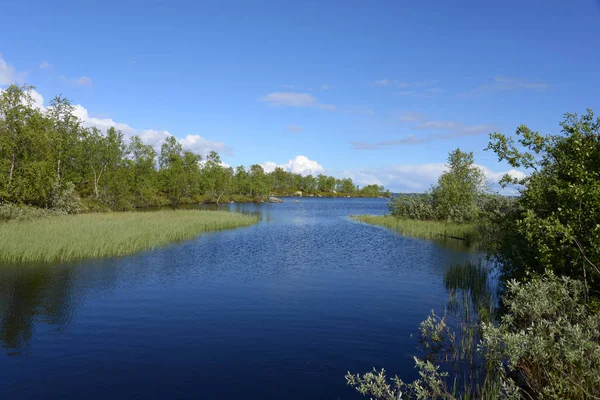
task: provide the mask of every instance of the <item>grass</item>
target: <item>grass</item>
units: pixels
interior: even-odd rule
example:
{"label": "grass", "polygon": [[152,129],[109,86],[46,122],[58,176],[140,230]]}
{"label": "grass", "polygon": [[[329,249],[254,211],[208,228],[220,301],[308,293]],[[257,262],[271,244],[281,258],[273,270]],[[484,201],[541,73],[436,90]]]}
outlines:
{"label": "grass", "polygon": [[440,221],[426,221],[407,219],[398,219],[390,215],[381,216],[369,215],[359,215],[355,216],[350,216],[353,220],[373,225],[381,226],[395,230],[403,235],[427,239],[431,239],[450,238],[463,240],[468,244],[475,244],[477,236],[477,224],[473,223],[456,223]]}
{"label": "grass", "polygon": [[151,212],[137,212],[86,214],[51,217],[39,220],[0,223],[0,262],[7,263],[40,262],[56,262],[127,255],[144,250],[148,250],[171,243],[194,238],[200,233],[250,225],[258,221],[258,217],[244,214],[221,211],[191,210],[166,210]]}

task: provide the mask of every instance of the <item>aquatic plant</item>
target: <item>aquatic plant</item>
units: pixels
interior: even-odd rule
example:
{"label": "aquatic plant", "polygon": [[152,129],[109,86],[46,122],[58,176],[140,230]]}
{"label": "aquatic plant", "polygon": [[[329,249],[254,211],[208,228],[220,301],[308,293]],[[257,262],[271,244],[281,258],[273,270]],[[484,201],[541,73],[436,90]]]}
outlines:
{"label": "aquatic plant", "polygon": [[194,238],[201,233],[249,225],[258,221],[258,216],[220,211],[190,210],[164,211],[67,215],[46,218],[41,220],[0,223],[0,262],[10,263],[25,262],[57,262],[81,259],[121,256],[144,250],[150,250],[170,243]]}
{"label": "aquatic plant", "polygon": [[477,231],[478,225],[474,223],[460,223],[441,221],[427,221],[397,218],[391,215],[380,216],[372,215],[357,215],[350,217],[356,221],[373,225],[381,226],[392,229],[403,235],[416,237],[425,239],[448,238],[464,241],[467,244],[474,244],[477,237]]}

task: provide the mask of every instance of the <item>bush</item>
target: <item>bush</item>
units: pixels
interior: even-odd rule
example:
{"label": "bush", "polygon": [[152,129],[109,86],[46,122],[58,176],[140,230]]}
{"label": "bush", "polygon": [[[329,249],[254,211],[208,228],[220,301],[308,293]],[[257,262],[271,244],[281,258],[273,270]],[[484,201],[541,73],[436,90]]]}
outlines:
{"label": "bush", "polygon": [[[473,328],[480,330],[481,340],[477,347],[481,361],[469,360],[469,367],[478,371],[467,376],[462,387],[457,386],[464,378],[459,376],[448,378],[448,374],[440,371],[440,366],[435,364],[436,360],[446,359],[448,354],[459,355],[450,361],[460,361],[466,347],[474,346],[473,341],[458,340],[462,335],[452,335],[444,319],[433,315],[421,324],[420,339],[427,354],[426,360],[414,358],[421,378],[411,383],[405,383],[398,376],[388,380],[384,370],[369,372],[361,376],[348,373],[346,377],[348,384],[355,387],[361,394],[380,400],[405,399],[467,399],[471,398],[492,399],[588,399],[600,393],[600,313],[591,310],[586,295],[587,291],[583,282],[566,277],[559,278],[550,272],[542,277],[536,277],[526,283],[511,281],[507,284],[504,302],[506,313],[497,324],[471,322]],[[451,386],[446,383],[448,379],[454,382]]]}
{"label": "bush", "polygon": [[49,205],[51,209],[69,214],[76,214],[81,213],[84,209],[84,207],[79,196],[75,190],[74,184],[70,182],[66,182],[62,184],[56,183],[54,186],[49,199]]}
{"label": "bush", "polygon": [[9,221],[26,221],[39,219],[51,216],[62,215],[66,215],[66,212],[58,210],[45,209],[22,205],[17,205],[9,203],[4,204],[0,204],[0,221],[6,222]]}
{"label": "bush", "polygon": [[437,219],[437,215],[431,194],[427,193],[423,194],[411,195],[402,194],[395,197],[389,202],[389,207],[391,214],[398,218],[403,218],[421,220],[433,220]]}
{"label": "bush", "polygon": [[511,280],[507,285],[508,292],[505,301],[507,313],[501,320],[497,327],[490,323],[483,325],[483,337],[481,349],[485,356],[489,371],[504,370],[507,377],[506,383],[520,388],[525,397],[541,399],[586,399],[593,395],[600,393],[600,313],[590,311],[586,299],[586,291],[584,283],[567,277],[558,278],[551,273],[542,278],[537,278],[524,284]]}

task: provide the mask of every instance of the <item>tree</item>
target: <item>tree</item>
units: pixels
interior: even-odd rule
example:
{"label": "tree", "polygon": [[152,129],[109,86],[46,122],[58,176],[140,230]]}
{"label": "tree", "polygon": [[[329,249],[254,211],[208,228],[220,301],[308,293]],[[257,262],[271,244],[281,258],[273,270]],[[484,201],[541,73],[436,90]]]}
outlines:
{"label": "tree", "polygon": [[447,166],[448,170],[441,175],[436,186],[432,190],[432,196],[435,208],[439,218],[441,219],[460,222],[474,220],[478,218],[478,202],[481,195],[486,192],[485,176],[482,170],[474,164],[473,152],[466,153],[457,148],[449,154]]}
{"label": "tree", "polygon": [[264,172],[263,167],[257,164],[253,164],[250,168],[249,176],[251,184],[251,196],[256,196],[260,197],[269,195],[270,188],[268,178]]}
{"label": "tree", "polygon": [[35,108],[31,92],[33,87],[12,85],[0,93],[0,200],[21,203],[27,203],[44,207],[51,187],[51,182],[48,175],[50,146],[49,141],[49,131],[50,127],[47,121],[37,108]]}
{"label": "tree", "polygon": [[59,186],[62,177],[70,172],[75,168],[74,164],[77,158],[76,153],[79,141],[81,124],[78,118],[73,114],[74,109],[69,100],[60,96],[56,96],[51,102],[46,113],[52,122],[54,130],[51,137],[53,156],[56,167],[56,179]]}
{"label": "tree", "polygon": [[[122,132],[112,127],[107,130],[106,134],[102,134],[98,128],[91,128],[85,138],[84,149],[85,147],[85,157],[88,163],[91,173],[94,195],[97,200],[104,200],[105,203],[110,203],[114,206],[121,202],[120,197],[124,196],[127,192],[128,178],[124,175],[123,164],[126,153]],[[118,208],[124,208],[120,204]]]}
{"label": "tree", "polygon": [[227,168],[222,164],[219,154],[212,150],[207,156],[207,158],[202,170],[204,178],[206,191],[210,193],[216,200],[218,205],[222,197],[232,189],[233,172],[233,168]]}
{"label": "tree", "polygon": [[152,146],[143,144],[142,140],[137,136],[133,136],[130,140],[127,152],[129,155],[128,163],[131,170],[131,190],[135,205],[143,207],[148,206],[153,203],[153,199],[157,193],[157,187],[156,152]]}
{"label": "tree", "polygon": [[531,173],[520,180],[508,175],[503,178],[503,184],[518,184],[520,195],[513,210],[499,221],[501,234],[492,250],[507,275],[521,277],[535,272],[542,273],[548,268],[560,274],[582,279],[596,289],[600,287],[600,119],[595,119],[592,110],[583,115],[565,114],[561,134],[543,136],[523,125],[517,128],[518,145],[513,138],[499,133],[493,133],[488,148],[496,153],[499,159],[508,162],[513,168],[525,168]]}
{"label": "tree", "polygon": [[173,206],[178,205],[185,193],[187,183],[184,170],[183,149],[181,145],[174,136],[168,136],[165,140],[161,147],[161,152],[159,157],[160,171],[163,192],[165,193]]}

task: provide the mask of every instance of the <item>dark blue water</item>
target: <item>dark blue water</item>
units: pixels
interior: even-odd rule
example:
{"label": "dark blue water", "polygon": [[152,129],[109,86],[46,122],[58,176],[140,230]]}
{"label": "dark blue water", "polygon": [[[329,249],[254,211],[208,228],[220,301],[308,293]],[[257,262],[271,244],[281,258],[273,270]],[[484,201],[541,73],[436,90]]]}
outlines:
{"label": "dark blue water", "polygon": [[384,214],[387,210],[385,199],[303,199],[297,205],[289,198],[284,204],[232,205],[232,210],[261,213],[261,222],[255,226],[200,236],[196,239],[154,251],[121,258],[64,265],[0,266],[0,399],[60,398],[113,399],[347,399],[362,398],[344,383],[346,371],[365,372],[376,365],[410,380],[416,376],[412,356],[417,354],[416,339],[411,337],[430,310],[443,307],[447,298],[442,275],[449,264],[463,260],[469,255],[430,241],[402,237],[380,228],[352,222],[347,217],[351,214]]}

